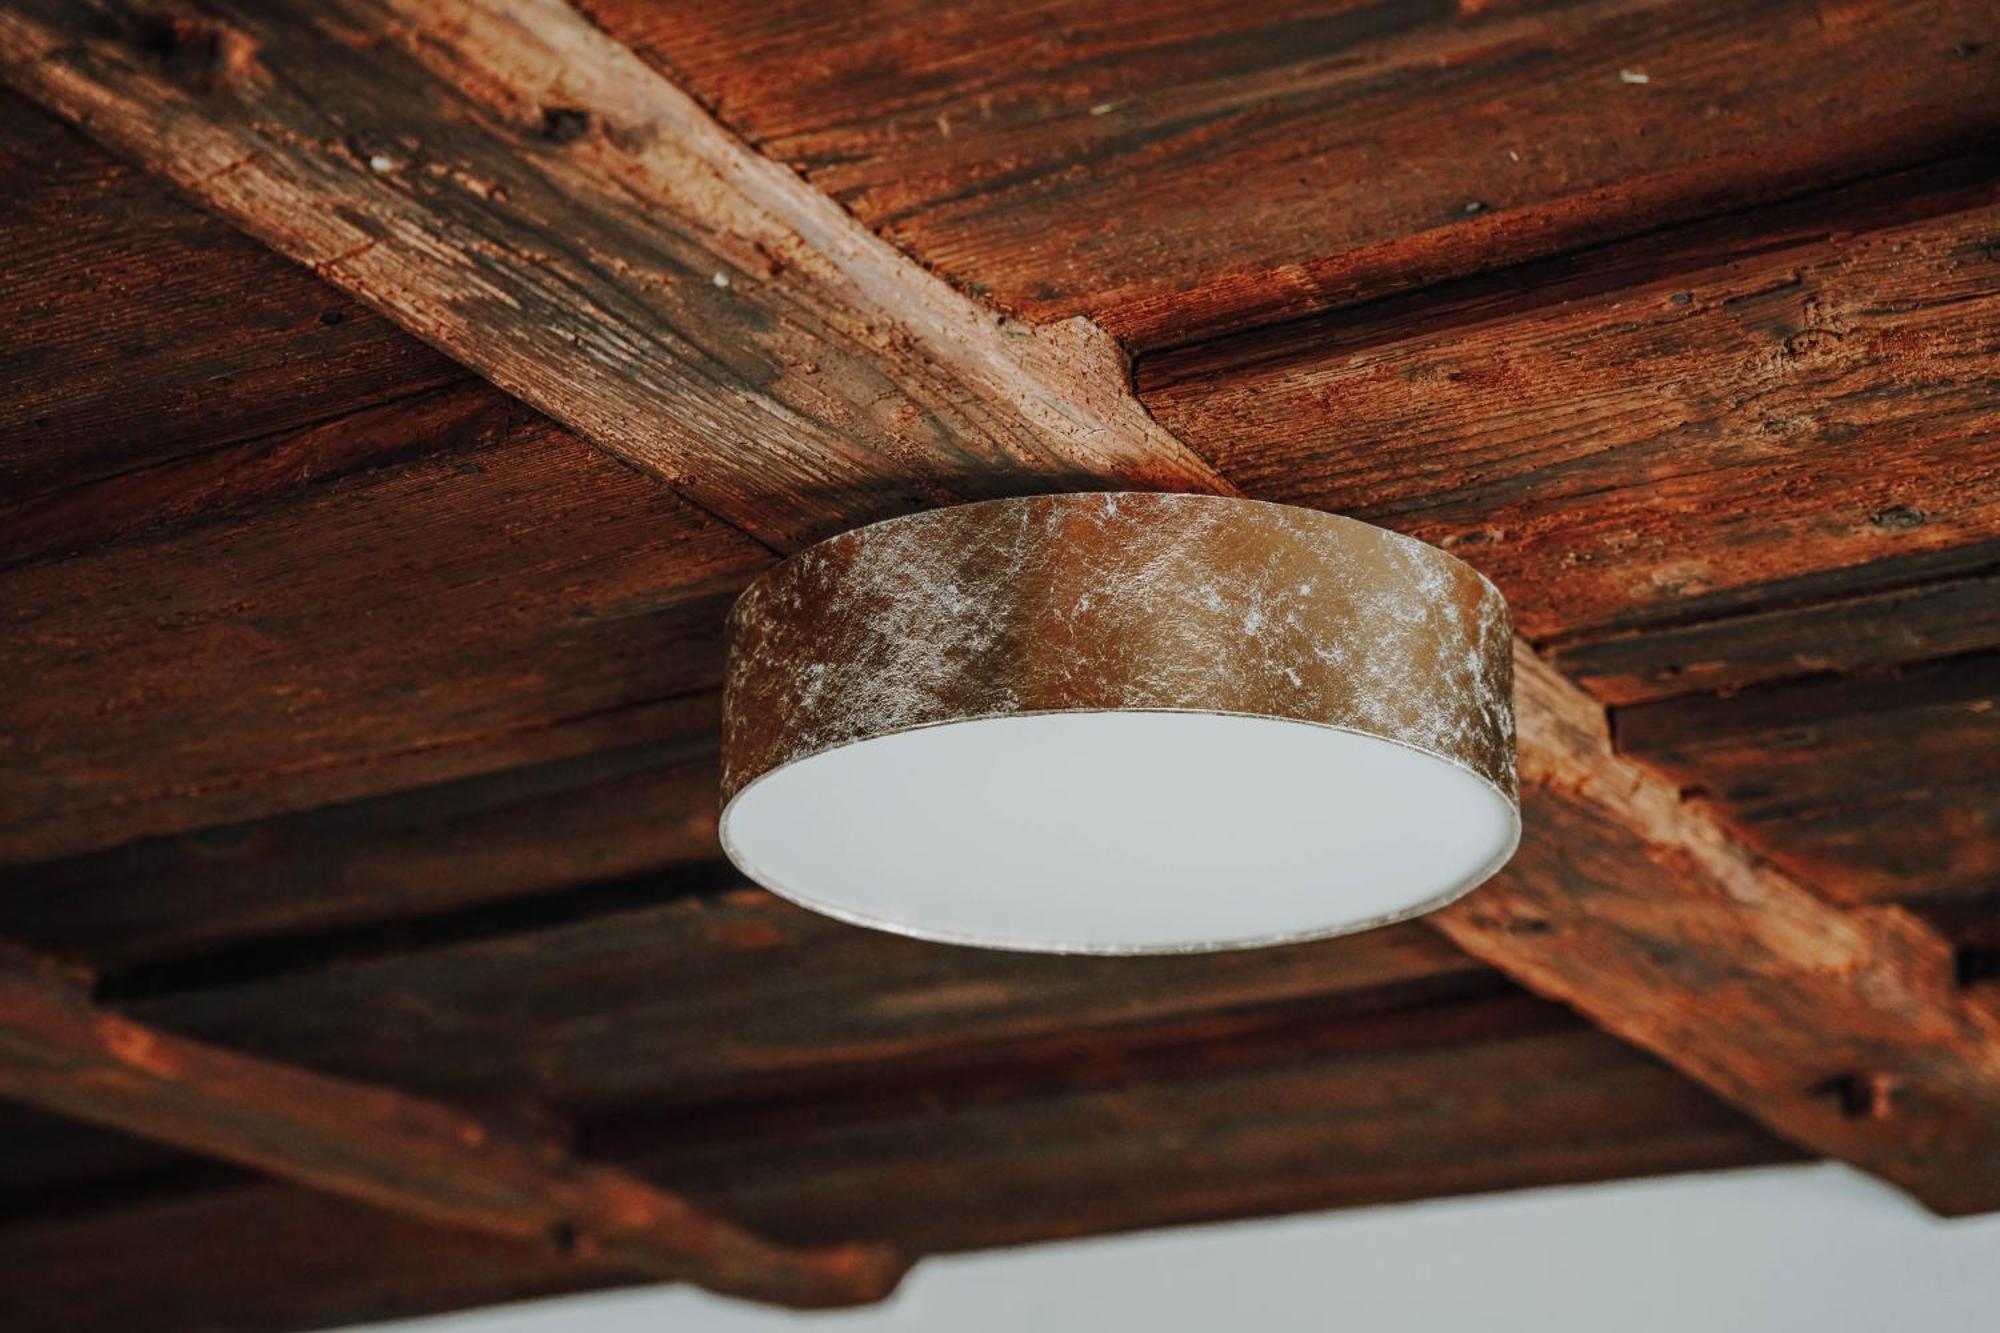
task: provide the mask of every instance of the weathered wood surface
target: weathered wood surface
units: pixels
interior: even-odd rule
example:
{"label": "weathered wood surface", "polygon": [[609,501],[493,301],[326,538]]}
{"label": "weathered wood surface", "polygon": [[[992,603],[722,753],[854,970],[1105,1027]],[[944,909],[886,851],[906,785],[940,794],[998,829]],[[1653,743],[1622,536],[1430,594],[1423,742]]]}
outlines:
{"label": "weathered wood surface", "polygon": [[628,1107],[686,1108],[746,1097],[810,1097],[822,1089],[974,1064],[1028,1061],[1035,1051],[1086,1039],[1108,1047],[1117,1032],[1170,1022],[1217,1025],[1218,1036],[1275,1013],[1352,1014],[1504,987],[1496,975],[1421,927],[1399,927],[1351,938],[1193,959],[1104,960],[965,950],[866,931],[811,914],[746,886],[687,894],[669,877],[653,877],[626,902],[573,920],[491,935],[475,917],[465,938],[410,950],[395,930],[347,941],[344,951],[276,975],[233,979],[182,970],[180,986],[157,993],[107,977],[130,1014],[217,1043],[346,1075],[479,1101],[543,1101],[577,1114]]}
{"label": "weathered wood surface", "polygon": [[[1130,1229],[1508,1188],[1520,1183],[1595,1179],[1636,1168],[1663,1171],[1767,1161],[1790,1155],[1693,1087],[1676,1087],[1664,1068],[1580,1025],[1566,1010],[1519,996],[1390,1012],[1374,1020],[1298,1018],[1221,1041],[1080,1051],[1058,1066],[999,1069],[990,1086],[915,1084],[845,1104],[839,1099],[598,1130],[593,1136],[641,1169],[802,1244],[820,1236],[871,1237],[924,1251],[983,1248]],[[883,1179],[914,1184],[885,1198]]]}
{"label": "weathered wood surface", "polygon": [[792,165],[926,264],[1028,319],[1089,315],[1145,347],[1319,309],[1915,161],[1994,129],[2000,100],[2000,23],[1987,0],[1852,3],[1608,0],[1579,3],[1284,3],[1280,0],[1052,0],[704,3],[699,0],[583,0],[592,17],[680,81],[759,148]]}
{"label": "weathered wood surface", "polygon": [[1895,1181],[1946,1215],[1987,1210],[2000,1203],[2000,1156],[1993,1139],[2000,1102],[2000,1014],[1962,990],[1951,943],[1898,906],[1836,906],[1744,848],[1703,802],[1686,800],[1675,783],[1614,752],[1600,707],[1526,651],[1517,653],[1525,832],[1520,851],[1504,872],[1478,893],[1432,918],[1453,941],[1540,992],[1566,1000],[1607,1030],[1673,1061],[1780,1133]]}
{"label": "weathered wood surface", "polygon": [[[1443,545],[1477,564],[1507,592],[1521,633],[1560,646],[1623,633],[1625,671],[1634,672],[1641,629],[1666,628],[1659,668],[1678,663],[1680,626],[1784,603],[1817,603],[1991,572],[2000,552],[2000,351],[1988,332],[2000,321],[2000,185],[1988,153],[1491,276],[1141,363],[1141,393],[1160,417],[1250,494],[1351,513]],[[1796,674],[1786,658],[1850,652],[1845,618],[1810,607],[1790,620],[1784,657],[1772,652],[1769,628],[1750,650],[1779,674]],[[1904,600],[1893,608],[1910,633],[1967,647],[1957,602]],[[1704,671],[1732,686],[1746,683],[1754,663],[1704,660]]]}
{"label": "weathered wood surface", "polygon": [[1851,901],[1958,902],[2000,896],[2000,654],[1983,652],[1864,677],[1822,677],[1743,691],[1732,696],[1696,695],[1615,710],[1618,747],[1686,787],[1695,787],[1761,851],[1821,892]]}
{"label": "weathered wood surface", "polygon": [[[66,560],[27,563],[0,574],[0,675],[36,685],[0,695],[0,858],[39,859],[686,733],[684,694],[712,692],[721,677],[720,620],[737,586],[770,561],[764,549],[484,385],[459,389],[443,408],[359,423],[375,462],[267,506],[204,512]],[[225,487],[281,479],[299,465],[288,440],[241,458],[212,454],[172,468],[223,469]],[[119,479],[78,514],[116,514],[128,483]]]}
{"label": "weathered wood surface", "polygon": [[1915,586],[1740,613],[1600,637],[1590,637],[1559,645],[1548,656],[1551,663],[1597,698],[1613,705],[1642,703],[1690,693],[1735,691],[1754,684],[1812,676],[1879,671],[1902,664],[1990,649],[2000,643],[2000,573],[1923,582]]}
{"label": "weathered wood surface", "polygon": [[[725,1107],[704,1118],[606,1127],[592,1136],[648,1176],[802,1245],[868,1237],[920,1254],[1116,1230],[1548,1183],[1788,1160],[1790,1152],[1672,1071],[1552,1006],[1515,997],[1385,1017],[1372,1025],[1302,1019],[1234,1040],[1048,1068],[1022,1067],[997,1088],[916,1079],[880,1102],[858,1095],[784,1107]],[[539,1248],[437,1229],[297,1190],[260,1186],[154,1199],[98,1213],[16,1221],[0,1230],[0,1277],[16,1333],[108,1333],[134,1326],[274,1333],[515,1299],[617,1279]]]}
{"label": "weathered wood surface", "polygon": [[576,755],[267,818],[131,842],[80,856],[0,869],[0,915],[16,938],[105,972],[189,962],[255,946],[261,965],[277,970],[336,951],[342,934],[516,903],[535,916],[525,919],[501,906],[493,925],[533,924],[563,909],[562,896],[577,888],[721,859],[716,832],[719,779],[716,746],[720,699],[708,693],[654,711],[642,732]]}
{"label": "weathered wood surface", "polygon": [[[778,544],[939,494],[908,483],[943,478],[942,494],[1095,481],[1225,487],[1124,397],[1102,347],[1025,334],[962,304],[793,178],[753,159],[652,72],[557,8],[537,3],[504,19],[479,6],[342,8],[318,25],[232,8],[228,24],[92,26],[88,10],[20,0],[0,12],[0,55],[8,77],[271,241],[374,300],[534,403],[586,427],[596,442],[655,468],[731,520]],[[1755,978],[1742,1009],[1834,1026],[1825,1048],[1906,1074],[1924,1096],[1890,1128],[1858,1126],[1800,1099],[1804,1041],[1766,1053],[1764,1035],[1725,1008],[1654,1028],[1638,1020],[1680,994],[1643,943],[1634,949],[1614,886],[1565,885],[1580,927],[1608,952],[1591,970],[1555,968],[1535,931],[1477,931],[1481,952],[1697,1073],[1800,1142],[1858,1160],[1949,1211],[1991,1204],[1997,1182],[1981,1157],[2000,1097],[2000,1036],[1925,973],[1944,943],[1905,917],[1819,912],[1871,974],[1872,992],[1844,991],[1823,956],[1777,950],[1739,960],[1737,935],[1778,937],[1818,899],[1759,881],[1758,913],[1732,908],[1731,929],[1688,940],[1695,975]],[[1891,199],[1869,242],[1904,239],[1915,248],[1897,265],[1813,231],[1816,262],[1890,301],[1910,295],[1881,274],[1902,265],[1925,278],[1915,310],[1840,309],[1854,335],[1812,320],[1776,339],[1805,396],[1888,320],[1900,329],[1942,302],[1986,301],[1976,244],[1960,273],[1938,260],[1937,246],[1969,245],[1970,233],[1925,231],[1935,219],[1991,211],[1990,184],[1956,163],[1939,169],[1933,192],[1957,202],[1927,209]],[[1611,840],[1597,862],[1626,875],[1619,848],[1641,847],[1656,868],[1650,911],[1698,910],[1737,891],[1748,854],[1727,842],[1680,844],[1659,829],[1648,779],[1626,766],[1590,805]],[[1938,470],[1960,479],[1961,507],[1914,525],[1895,515],[1900,498],[1862,520],[1928,570],[1964,560],[1959,530],[1982,522],[1982,474],[1947,458]],[[651,338],[660,325],[777,355],[756,394],[705,362],[700,377]],[[1729,265],[1759,260],[1722,226],[1720,272],[1699,317],[1734,319],[1725,297],[1751,296],[1761,339],[1794,316],[1778,285],[1745,286]],[[809,362],[847,390],[862,382],[898,425],[875,432],[840,388],[794,393]],[[1528,746],[1551,743],[1568,723],[1531,710],[1584,704],[1531,695]],[[1989,355],[1963,346],[1963,324],[1923,327],[1943,344],[1931,360]],[[1859,563],[1853,531],[1841,526],[1817,537],[1828,557]],[[1949,380],[1927,411],[1968,411],[1963,384]],[[1059,419],[1066,425],[1025,452],[1010,443]],[[1854,409],[1898,418],[1895,394]],[[1867,479],[1836,473],[1834,489],[1866,490]],[[1591,348],[1562,344],[1564,355],[1590,367]],[[1686,243],[1711,254],[1719,241],[1705,232]],[[312,105],[346,107],[336,126]]]}
{"label": "weathered wood surface", "polygon": [[1202,488],[1213,476],[1125,394],[1117,347],[1087,324],[1042,331],[1002,321],[896,253],[785,168],[748,151],[685,95],[558,0],[509,7],[421,2],[216,6],[176,26],[120,15],[114,5],[18,0],[0,11],[0,76],[398,321],[496,382],[766,539],[787,546],[872,518],[952,498],[1043,488]]}
{"label": "weathered wood surface", "polygon": [[[224,222],[191,208],[163,185],[15,95],[0,93],[0,319],[0,505],[153,465],[346,414],[466,378],[466,371],[347,296],[283,261]],[[22,554],[18,517],[0,518],[0,563]]]}
{"label": "weathered wood surface", "polygon": [[265,1184],[229,1190],[137,1200],[108,1211],[0,1227],[0,1252],[10,1329],[22,1333],[108,1333],[140,1327],[208,1333],[282,1333],[286,1330],[333,1328],[581,1290],[607,1281],[598,1265],[548,1246],[422,1223],[304,1188]]}
{"label": "weathered wood surface", "polygon": [[774,1246],[681,1199],[610,1167],[579,1161],[557,1142],[527,1139],[441,1104],[226,1051],[132,1022],[95,1006],[82,985],[54,965],[9,948],[0,953],[0,1096],[240,1163],[299,1183],[437,1223],[580,1252],[615,1267],[765,1301],[804,1307],[870,1302],[892,1290],[903,1268],[893,1251],[857,1246],[802,1252]]}

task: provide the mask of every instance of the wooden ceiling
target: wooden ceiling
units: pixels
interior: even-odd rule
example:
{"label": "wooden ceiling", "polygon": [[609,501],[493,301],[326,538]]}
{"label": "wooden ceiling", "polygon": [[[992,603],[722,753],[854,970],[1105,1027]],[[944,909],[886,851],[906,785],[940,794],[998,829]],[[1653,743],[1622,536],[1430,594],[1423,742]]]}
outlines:
{"label": "wooden ceiling", "polygon": [[[43,958],[0,962],[0,1105],[0,1303],[24,1329],[300,1329],[668,1275],[784,1298],[802,1246],[891,1245],[908,1256],[1199,1220],[1833,1154],[1954,1213],[2000,1207],[2000,16],[1986,3],[1110,3],[302,3],[0,2],[0,647],[0,934]],[[862,520],[964,497],[1110,485],[1219,490],[1341,511],[1442,544],[1497,580],[1517,615],[1527,838],[1508,873],[1441,919],[1318,944],[1191,959],[1051,959],[929,946],[834,925],[748,888],[722,863],[714,832],[722,613],[781,552]],[[514,1151],[505,1206],[446,1208],[461,1129]],[[619,1234],[602,1189],[702,1219],[708,1230]]]}

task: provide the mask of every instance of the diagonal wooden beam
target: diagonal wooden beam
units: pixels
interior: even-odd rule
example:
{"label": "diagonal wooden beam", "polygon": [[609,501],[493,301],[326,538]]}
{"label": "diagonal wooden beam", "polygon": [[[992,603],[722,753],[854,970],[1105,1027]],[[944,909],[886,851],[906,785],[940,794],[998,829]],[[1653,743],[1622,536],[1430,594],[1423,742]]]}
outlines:
{"label": "diagonal wooden beam", "polygon": [[1498,879],[1430,920],[1466,951],[1498,966],[1533,990],[1568,1002],[1610,1032],[1658,1054],[1792,1140],[1891,1180],[1948,1216],[2000,1209],[2000,1017],[1960,987],[1951,943],[1908,911],[1892,906],[1844,907],[1822,898],[1743,847],[1706,804],[1656,772],[1615,752],[1603,707],[1516,641],[1515,672],[1525,829],[1518,856]]}
{"label": "diagonal wooden beam", "polygon": [[515,394],[778,547],[792,547],[870,517],[957,499],[1045,488],[1202,489],[1215,476],[1125,393],[1122,353],[1085,321],[1040,330],[1000,319],[903,257],[782,166],[751,152],[693,101],[558,0],[491,5],[413,0],[215,5],[20,0],[0,10],[0,58],[8,81]]}
{"label": "diagonal wooden beam", "polygon": [[309,1186],[439,1223],[496,1235],[546,1242],[616,1269],[698,1284],[715,1291],[788,1306],[812,1307],[870,1302],[892,1290],[905,1266],[894,1254],[873,1246],[801,1251],[773,1245],[625,1172],[578,1160],[561,1146],[497,1128],[439,1103],[227,1051],[139,1024],[96,1007],[80,984],[53,964],[0,945],[0,1096],[231,1161]]}
{"label": "diagonal wooden beam", "polygon": [[[900,256],[796,177],[749,151],[682,93],[556,0],[496,5],[387,0],[130,8],[100,0],[0,0],[0,76],[506,387],[780,549],[881,514],[955,497],[1089,484],[1231,489],[1148,417],[1128,391],[1115,350],[1084,325],[1032,330],[992,316]],[[1797,1143],[1865,1166],[1947,1213],[2000,1207],[2000,1027],[1953,990],[1945,944],[1903,913],[1838,909],[1768,869],[1663,781],[1611,752],[1600,709],[1522,650],[1520,716],[1529,834],[1514,868],[1439,924],[1467,948],[1677,1065]]]}

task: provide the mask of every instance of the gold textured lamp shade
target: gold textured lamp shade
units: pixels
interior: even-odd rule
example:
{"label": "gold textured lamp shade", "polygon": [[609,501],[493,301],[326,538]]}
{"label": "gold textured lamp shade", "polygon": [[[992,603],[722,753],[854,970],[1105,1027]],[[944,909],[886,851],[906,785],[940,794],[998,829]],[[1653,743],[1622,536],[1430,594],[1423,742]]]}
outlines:
{"label": "gold textured lamp shade", "polygon": [[1052,952],[1151,953],[1244,947],[1356,931],[1437,908],[1494,873],[1518,841],[1508,613],[1499,591],[1469,567],[1424,543],[1334,515],[1247,500],[1191,495],[1114,493],[1042,496],[971,504],[885,521],[823,541],[764,574],[732,610],[725,706],[722,842],[730,858],[754,881],[805,906],[860,924],[941,941]]}

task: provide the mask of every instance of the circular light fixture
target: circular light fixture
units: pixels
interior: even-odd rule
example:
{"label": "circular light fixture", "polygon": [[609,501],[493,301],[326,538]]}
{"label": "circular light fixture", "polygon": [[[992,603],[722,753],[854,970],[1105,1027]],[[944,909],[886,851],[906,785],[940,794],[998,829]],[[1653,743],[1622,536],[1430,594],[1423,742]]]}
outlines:
{"label": "circular light fixture", "polygon": [[722,843],[748,877],[796,903],[851,922],[938,941],[1047,952],[1125,954],[1227,949],[1339,934],[1414,916],[1463,894],[1502,866],[1517,842],[1509,616],[1499,591],[1465,564],[1419,541],[1333,515],[1266,503],[1199,495],[1095,493],[988,501],[892,519],[828,539],[769,570],[744,592],[732,611],[725,705]]}

